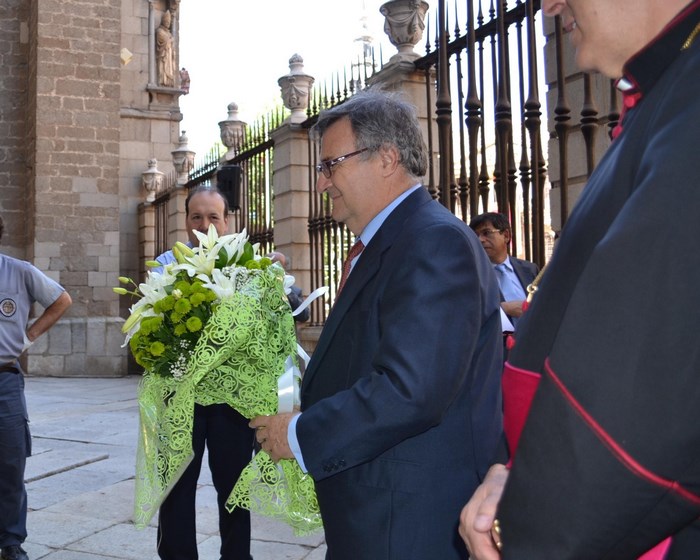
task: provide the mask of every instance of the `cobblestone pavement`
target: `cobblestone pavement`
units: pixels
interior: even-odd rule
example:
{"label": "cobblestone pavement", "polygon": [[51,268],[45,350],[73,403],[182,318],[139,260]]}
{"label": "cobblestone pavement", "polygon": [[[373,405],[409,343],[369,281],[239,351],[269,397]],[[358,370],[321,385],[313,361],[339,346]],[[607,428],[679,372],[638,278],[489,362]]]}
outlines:
{"label": "cobblestone pavement", "polygon": [[[138,408],[136,398],[137,376],[117,378],[54,378],[26,377],[26,392],[33,439],[33,456],[28,459],[26,474],[29,507],[27,540],[24,545],[31,560],[98,560],[102,559],[157,560],[155,549],[156,535],[155,522],[143,530],[136,529],[131,522],[133,499],[135,452],[138,421]],[[281,523],[254,515],[252,526],[252,554],[256,560],[323,560],[326,550],[322,532],[303,537],[295,537],[290,528]],[[200,560],[218,560],[219,544],[216,499],[205,457],[197,500],[197,525]]]}

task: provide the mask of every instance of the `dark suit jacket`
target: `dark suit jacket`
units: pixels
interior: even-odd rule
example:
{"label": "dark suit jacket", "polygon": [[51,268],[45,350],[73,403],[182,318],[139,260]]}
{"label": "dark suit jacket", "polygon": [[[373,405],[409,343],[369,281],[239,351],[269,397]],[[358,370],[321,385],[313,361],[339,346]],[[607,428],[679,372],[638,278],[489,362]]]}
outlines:
{"label": "dark suit jacket", "polygon": [[501,433],[500,374],[502,365],[498,286],[493,269],[473,232],[421,189],[413,193],[393,211],[364,250],[328,319],[302,383],[302,413],[296,429],[304,460],[315,482],[331,560],[448,560],[466,558],[466,551],[457,534],[458,515],[489,465]]}
{"label": "dark suit jacket", "polygon": [[524,290],[527,290],[527,286],[531,284],[539,272],[537,265],[529,261],[510,256],[508,256],[514,271]]}

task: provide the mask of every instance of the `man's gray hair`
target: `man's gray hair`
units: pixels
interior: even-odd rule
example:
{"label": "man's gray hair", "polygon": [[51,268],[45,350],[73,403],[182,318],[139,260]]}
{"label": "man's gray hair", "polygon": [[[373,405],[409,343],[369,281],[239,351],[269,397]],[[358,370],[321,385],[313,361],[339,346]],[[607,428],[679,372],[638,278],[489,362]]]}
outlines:
{"label": "man's gray hair", "polygon": [[359,157],[369,157],[368,153],[377,152],[381,147],[389,145],[395,146],[399,153],[399,161],[409,174],[417,178],[425,176],[427,172],[427,153],[415,107],[403,99],[399,93],[385,91],[378,89],[368,89],[360,92],[341,104],[321,112],[312,130],[315,139],[319,140],[330,126],[341,119],[348,118],[355,137],[357,149],[367,148],[367,152]]}

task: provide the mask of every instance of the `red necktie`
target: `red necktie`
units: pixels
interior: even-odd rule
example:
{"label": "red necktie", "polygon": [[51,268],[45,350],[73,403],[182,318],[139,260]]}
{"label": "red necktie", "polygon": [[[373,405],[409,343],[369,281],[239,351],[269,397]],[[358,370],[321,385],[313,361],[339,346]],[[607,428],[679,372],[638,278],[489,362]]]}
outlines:
{"label": "red necktie", "polygon": [[353,259],[362,252],[365,246],[362,241],[358,239],[351,248],[348,253],[343,265],[342,274],[341,278],[336,295],[336,297],[339,295],[345,284],[350,273]]}

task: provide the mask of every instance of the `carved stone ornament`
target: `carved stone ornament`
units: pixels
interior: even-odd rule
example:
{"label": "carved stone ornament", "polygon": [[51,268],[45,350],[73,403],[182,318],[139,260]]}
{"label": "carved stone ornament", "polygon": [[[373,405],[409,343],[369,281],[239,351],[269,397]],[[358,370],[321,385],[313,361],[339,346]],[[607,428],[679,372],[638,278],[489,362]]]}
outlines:
{"label": "carved stone ornament", "polygon": [[179,138],[179,147],[171,152],[173,164],[178,176],[177,180],[179,184],[183,184],[187,182],[190,171],[194,168],[195,152],[189,149],[188,144],[188,139],[186,135],[186,131],[183,130]]}
{"label": "carved stone ornament", "polygon": [[421,39],[425,26],[425,16],[430,5],[425,0],[391,0],[380,7],[380,13],[385,16],[384,30],[393,45],[397,47],[398,53],[391,58],[390,63],[404,60],[413,61],[421,56],[413,50],[415,46]]}
{"label": "carved stone ornament", "polygon": [[157,160],[154,158],[148,160],[148,169],[142,173],[142,187],[147,191],[146,202],[154,202],[156,193],[162,189],[164,181],[164,173],[163,173],[157,169]]}
{"label": "carved stone ornament", "polygon": [[299,54],[294,54],[289,60],[290,73],[278,79],[278,83],[281,89],[281,95],[286,108],[291,111],[291,115],[287,120],[292,123],[299,123],[306,120],[306,111],[308,104],[310,90],[315,80],[312,76],[305,74],[303,70],[303,59]]}
{"label": "carved stone ornament", "polygon": [[229,160],[234,156],[236,151],[243,142],[244,131],[246,123],[239,118],[238,110],[238,106],[235,102],[231,102],[227,107],[228,113],[227,119],[219,122],[220,134],[221,141],[228,150],[224,157],[225,160]]}

